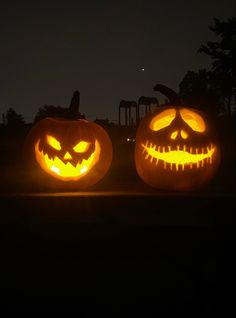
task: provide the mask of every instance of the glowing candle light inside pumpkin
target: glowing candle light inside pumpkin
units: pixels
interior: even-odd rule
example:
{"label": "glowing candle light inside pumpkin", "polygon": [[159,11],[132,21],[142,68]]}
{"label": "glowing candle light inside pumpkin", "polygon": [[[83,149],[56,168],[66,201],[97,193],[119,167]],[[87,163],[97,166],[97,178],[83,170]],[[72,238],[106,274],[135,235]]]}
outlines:
{"label": "glowing candle light inside pumpkin", "polygon": [[[48,155],[39,150],[39,140],[35,147],[36,159],[42,168],[50,174],[55,174],[61,178],[65,180],[78,180],[81,176],[86,174],[98,161],[100,156],[100,146],[97,140],[95,142],[95,149],[88,159],[83,159],[81,163],[78,162],[75,166],[69,161],[65,163],[61,159],[56,156],[50,159]],[[73,159],[65,155],[64,155],[63,159]]]}
{"label": "glowing candle light inside pumpkin", "polygon": [[31,168],[36,169],[39,174],[37,174],[43,182],[47,182],[45,172],[50,180],[50,187],[59,185],[59,181],[63,181],[63,186],[70,188],[70,185],[80,188],[85,188],[98,182],[107,172],[111,164],[112,158],[112,144],[109,136],[105,130],[97,124],[83,119],[79,119],[73,120],[61,118],[45,118],[37,123],[30,131],[26,141],[27,147],[31,151],[30,162]]}
{"label": "glowing candle light inside pumpkin", "polygon": [[168,106],[166,107],[158,108],[154,113],[150,112],[141,121],[137,132],[135,150],[135,163],[137,171],[143,181],[152,186],[164,189],[192,189],[208,182],[215,174],[219,165],[220,159],[220,151],[216,136],[211,130],[212,127],[208,124],[203,114],[194,109],[185,107]]}

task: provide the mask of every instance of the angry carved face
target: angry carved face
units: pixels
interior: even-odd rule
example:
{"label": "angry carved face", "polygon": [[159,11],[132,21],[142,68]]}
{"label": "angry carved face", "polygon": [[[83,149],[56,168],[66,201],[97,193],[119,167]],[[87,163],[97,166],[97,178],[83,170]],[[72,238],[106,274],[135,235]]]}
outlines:
{"label": "angry carved face", "polygon": [[104,176],[110,166],[112,158],[112,147],[110,139],[105,130],[100,126],[94,123],[83,120],[63,120],[52,118],[46,118],[38,123],[32,130],[29,137],[34,148],[33,150],[36,161],[43,171],[55,178],[64,181],[72,181],[79,185],[91,185],[95,183]]}
{"label": "angry carved face", "polygon": [[161,110],[158,109],[154,114],[150,113],[141,122],[138,130],[136,139],[135,160],[137,170],[141,178],[147,183],[155,187],[171,189],[184,189],[193,188],[209,180],[215,172],[220,160],[219,148],[215,138],[202,114],[195,109],[185,108],[169,107]]}
{"label": "angry carved face", "polygon": [[68,180],[73,180],[75,181],[86,175],[98,161],[100,157],[101,148],[99,143],[95,138],[93,141],[83,140],[79,141],[75,144],[67,143],[62,139],[60,143],[59,138],[48,134],[42,137],[44,138],[38,140],[35,146],[35,151],[36,159],[42,168],[43,169],[50,174],[61,179]]}

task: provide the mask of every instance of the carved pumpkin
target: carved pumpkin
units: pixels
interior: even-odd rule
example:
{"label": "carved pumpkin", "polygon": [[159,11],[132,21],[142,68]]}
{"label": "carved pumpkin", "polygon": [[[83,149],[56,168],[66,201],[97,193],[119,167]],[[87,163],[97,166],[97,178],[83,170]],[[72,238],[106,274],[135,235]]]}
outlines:
{"label": "carved pumpkin", "polygon": [[169,106],[165,106],[156,109],[154,113],[148,113],[141,121],[137,131],[135,153],[135,163],[137,171],[142,180],[148,184],[156,188],[173,190],[178,189],[193,189],[205,184],[212,179],[216,172],[220,162],[220,150],[217,142],[217,138],[209,121],[204,114],[195,109],[185,107]]}
{"label": "carved pumpkin", "polygon": [[65,184],[71,184],[79,188],[85,188],[94,184],[104,177],[110,167],[112,159],[112,145],[109,137],[105,130],[97,124],[83,119],[73,120],[69,120],[57,118],[45,118],[37,123],[31,130],[27,139],[27,145],[31,147],[31,157],[38,168],[44,172],[51,181],[56,180]]}

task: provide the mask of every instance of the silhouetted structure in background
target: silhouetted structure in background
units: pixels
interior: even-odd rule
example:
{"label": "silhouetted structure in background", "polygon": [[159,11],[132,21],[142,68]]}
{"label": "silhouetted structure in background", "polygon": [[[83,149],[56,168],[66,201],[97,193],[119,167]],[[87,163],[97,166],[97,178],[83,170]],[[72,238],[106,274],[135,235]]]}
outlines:
{"label": "silhouetted structure in background", "polygon": [[[141,96],[138,101],[138,103],[135,101],[131,101],[121,100],[120,104],[119,105],[119,118],[118,123],[119,121],[119,126],[132,127],[137,127],[138,124],[140,120],[140,110],[141,106],[145,106],[145,114],[151,110],[151,106],[155,106],[155,107],[159,105],[159,103],[156,97],[149,97]],[[122,124],[121,116],[121,113],[124,108],[125,116],[125,122],[126,123]],[[131,114],[132,112],[132,108],[136,109],[135,110],[135,118],[133,118]]]}
{"label": "silhouetted structure in background", "polygon": [[145,106],[145,114],[150,111],[151,111],[151,106],[157,107],[159,104],[158,99],[155,97],[151,97],[141,96],[138,101],[138,115],[137,122],[139,123],[141,115],[140,117],[141,110],[140,112],[141,106]]}
{"label": "silhouetted structure in background", "polygon": [[[138,116],[138,111],[137,102],[135,101],[130,101],[122,100],[119,105],[119,116],[118,123],[119,121],[119,126],[132,127],[133,127],[137,124]],[[121,120],[121,112],[124,108],[125,114],[125,123],[126,124],[122,125]],[[131,113],[133,107],[135,110],[135,122],[132,116],[131,118]]]}

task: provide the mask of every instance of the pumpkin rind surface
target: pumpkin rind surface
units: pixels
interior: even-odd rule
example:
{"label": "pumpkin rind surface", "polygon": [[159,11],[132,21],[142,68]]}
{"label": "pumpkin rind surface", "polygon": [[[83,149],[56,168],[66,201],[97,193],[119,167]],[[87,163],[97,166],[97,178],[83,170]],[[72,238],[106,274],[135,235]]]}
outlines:
{"label": "pumpkin rind surface", "polygon": [[103,128],[97,124],[83,119],[73,120],[69,120],[57,118],[45,118],[37,123],[31,130],[26,140],[27,153],[30,153],[28,158],[32,163],[32,172],[37,170],[37,175],[42,174],[45,181],[52,185],[61,184],[68,186],[71,185],[80,188],[86,188],[96,183],[105,176],[110,167],[112,159],[112,144],[109,136]]}
{"label": "pumpkin rind surface", "polygon": [[158,107],[154,113],[150,112],[142,119],[137,130],[135,150],[135,163],[138,174],[143,181],[149,185],[160,189],[177,190],[189,190],[197,188],[207,183],[213,178],[217,171],[220,161],[220,149],[217,140],[217,136],[212,125],[206,115],[193,108],[172,106]]}

